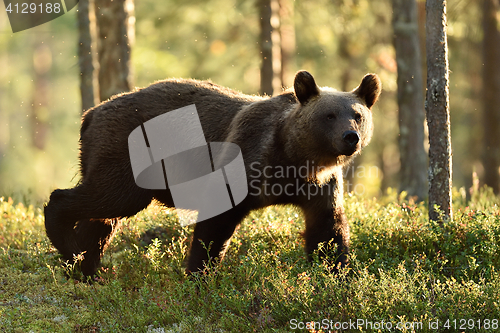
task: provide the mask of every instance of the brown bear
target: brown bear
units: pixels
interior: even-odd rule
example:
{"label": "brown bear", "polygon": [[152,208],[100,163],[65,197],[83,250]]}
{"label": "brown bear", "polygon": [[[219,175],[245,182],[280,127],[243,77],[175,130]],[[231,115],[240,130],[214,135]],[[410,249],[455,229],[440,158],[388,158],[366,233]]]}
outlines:
{"label": "brown bear", "polygon": [[305,247],[309,258],[319,244],[324,243],[322,254],[335,260],[337,267],[346,263],[349,244],[349,226],[343,209],[343,187],[342,168],[370,142],[373,129],[371,109],[381,93],[381,82],[375,74],[367,74],[356,89],[350,92],[340,92],[330,88],[319,88],[311,74],[301,70],[295,76],[294,89],[271,98],[246,95],[205,81],[176,79],[161,81],[139,90],[116,96],[84,113],[80,135],[80,155],[81,179],[75,188],[53,191],[45,208],[45,226],[48,237],[66,260],[72,262],[74,256],[83,252],[81,270],[84,275],[93,275],[99,266],[102,255],[117,229],[120,218],[134,215],[145,208],[154,199],[169,207],[175,206],[169,189],[152,190],[139,187],[134,180],[127,141],[130,133],[143,123],[164,113],[194,104],[207,142],[232,142],[240,147],[244,162],[248,184],[248,195],[232,209],[196,224],[188,258],[187,272],[199,272],[209,260],[223,256],[226,245],[237,226],[251,210],[278,204],[292,204],[301,208],[305,218]]}

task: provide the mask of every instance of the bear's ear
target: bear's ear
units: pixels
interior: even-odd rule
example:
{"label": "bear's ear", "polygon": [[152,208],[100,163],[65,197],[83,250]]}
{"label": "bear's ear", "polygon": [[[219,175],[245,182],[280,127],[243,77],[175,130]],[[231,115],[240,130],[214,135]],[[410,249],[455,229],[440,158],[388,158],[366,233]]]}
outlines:
{"label": "bear's ear", "polygon": [[361,84],[357,88],[352,91],[359,97],[364,101],[366,106],[370,109],[374,105],[378,98],[381,92],[381,82],[379,78],[376,74],[368,74],[363,77]]}
{"label": "bear's ear", "polygon": [[313,77],[309,72],[305,71],[299,71],[296,75],[294,81],[294,88],[295,94],[300,103],[304,105],[306,103],[313,97],[317,96],[321,93]]}

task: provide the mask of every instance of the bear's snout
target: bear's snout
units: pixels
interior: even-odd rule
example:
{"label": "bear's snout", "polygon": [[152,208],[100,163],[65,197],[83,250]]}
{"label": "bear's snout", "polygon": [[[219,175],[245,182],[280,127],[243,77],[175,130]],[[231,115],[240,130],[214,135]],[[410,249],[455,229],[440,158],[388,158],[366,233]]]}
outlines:
{"label": "bear's snout", "polygon": [[343,133],[342,137],[343,141],[346,145],[345,154],[347,156],[351,155],[356,151],[357,145],[360,140],[360,136],[359,136],[358,132],[350,130]]}
{"label": "bear's snout", "polygon": [[359,134],[355,131],[345,131],[343,135],[343,141],[347,144],[352,147],[355,147],[359,141],[360,139]]}

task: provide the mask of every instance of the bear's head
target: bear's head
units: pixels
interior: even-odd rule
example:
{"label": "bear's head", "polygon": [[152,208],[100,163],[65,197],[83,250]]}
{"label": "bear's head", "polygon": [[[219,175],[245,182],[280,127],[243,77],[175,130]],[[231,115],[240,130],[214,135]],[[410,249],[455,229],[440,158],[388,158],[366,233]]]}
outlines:
{"label": "bear's head", "polygon": [[317,166],[331,167],[346,164],[368,144],[371,139],[373,131],[372,108],[381,93],[381,82],[376,74],[366,74],[358,87],[349,92],[340,92],[328,87],[324,88],[318,87],[312,75],[306,71],[300,71],[295,75],[294,90],[298,103],[288,116],[286,121],[287,135],[292,136],[293,146],[299,150],[294,153],[290,151],[291,146],[285,147],[288,152],[294,155],[297,153]]}

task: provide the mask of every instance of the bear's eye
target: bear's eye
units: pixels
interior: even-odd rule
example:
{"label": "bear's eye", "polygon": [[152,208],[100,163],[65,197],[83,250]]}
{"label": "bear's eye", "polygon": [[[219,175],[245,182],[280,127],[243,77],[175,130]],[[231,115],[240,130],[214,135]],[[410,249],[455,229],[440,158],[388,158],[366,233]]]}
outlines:
{"label": "bear's eye", "polygon": [[332,120],[336,118],[335,114],[331,113],[332,114],[328,114],[327,117],[328,120]]}
{"label": "bear's eye", "polygon": [[360,123],[358,122],[360,122],[362,118],[361,114],[357,113],[356,113],[354,118],[356,122]]}

